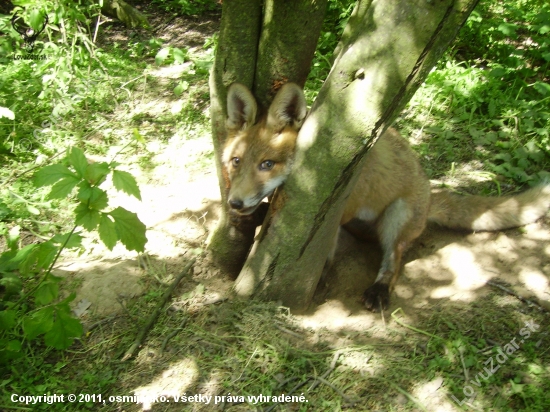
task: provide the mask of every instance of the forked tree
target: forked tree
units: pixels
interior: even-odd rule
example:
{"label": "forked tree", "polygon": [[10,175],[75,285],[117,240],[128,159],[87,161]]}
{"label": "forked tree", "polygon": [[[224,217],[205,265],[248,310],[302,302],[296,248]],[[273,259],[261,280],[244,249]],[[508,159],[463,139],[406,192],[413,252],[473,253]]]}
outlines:
{"label": "forked tree", "polygon": [[[345,198],[355,181],[366,153],[384,131],[392,123],[452,41],[479,0],[358,0],[337,48],[332,68],[299,134],[293,170],[285,185],[275,193],[268,212],[262,209],[247,217],[232,217],[227,206],[228,179],[221,162],[225,133],[227,87],[234,82],[242,83],[252,91],[265,110],[281,85],[290,81],[303,86],[307,78],[324,17],[327,0],[224,0],[218,48],[210,81],[212,126],[224,215],[209,240],[209,248],[218,265],[237,276],[234,290],[239,295],[281,301],[287,306],[299,310],[307,308],[321,275],[333,236],[337,229]],[[264,222],[259,235],[254,240],[255,228]]]}

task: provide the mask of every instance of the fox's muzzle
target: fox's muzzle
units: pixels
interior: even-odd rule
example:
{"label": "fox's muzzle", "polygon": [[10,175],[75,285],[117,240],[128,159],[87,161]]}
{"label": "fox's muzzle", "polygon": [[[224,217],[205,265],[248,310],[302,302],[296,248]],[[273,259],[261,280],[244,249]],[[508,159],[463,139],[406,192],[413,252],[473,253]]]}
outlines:
{"label": "fox's muzzle", "polygon": [[256,204],[248,207],[244,207],[244,203],[243,200],[235,198],[229,198],[228,203],[231,209],[231,211],[240,215],[249,215],[253,213],[258,207],[261,202],[259,202]]}

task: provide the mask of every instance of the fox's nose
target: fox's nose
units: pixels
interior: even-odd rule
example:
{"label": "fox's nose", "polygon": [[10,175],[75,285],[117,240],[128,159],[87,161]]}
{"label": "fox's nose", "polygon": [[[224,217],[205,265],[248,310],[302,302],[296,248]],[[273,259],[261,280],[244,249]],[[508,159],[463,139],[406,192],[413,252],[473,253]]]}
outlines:
{"label": "fox's nose", "polygon": [[242,200],[238,199],[230,199],[229,202],[230,207],[233,209],[239,210],[243,208],[244,205]]}

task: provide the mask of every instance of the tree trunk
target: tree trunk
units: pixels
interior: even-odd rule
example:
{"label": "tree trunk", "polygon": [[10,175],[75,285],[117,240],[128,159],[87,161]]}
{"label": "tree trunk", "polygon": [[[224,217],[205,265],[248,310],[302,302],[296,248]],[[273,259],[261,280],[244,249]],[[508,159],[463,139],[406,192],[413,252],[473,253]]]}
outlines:
{"label": "tree trunk", "polygon": [[227,87],[232,83],[237,81],[251,88],[254,80],[258,44],[260,36],[262,9],[262,0],[225,0],[222,6],[222,15],[218,46],[212,71],[210,77],[210,90],[212,134],[219,183],[222,200],[222,213],[217,227],[210,236],[207,243],[216,264],[226,272],[235,276],[239,273],[253,241],[256,225],[255,216],[245,219],[231,220],[228,214],[227,201],[227,193],[229,182],[221,161],[221,156],[225,139],[225,130]]}
{"label": "tree trunk", "polygon": [[227,193],[229,183],[221,161],[221,156],[225,139],[226,99],[227,87],[234,82],[242,83],[255,93],[262,105],[267,107],[277,89],[289,80],[303,85],[306,80],[322,25],[327,0],[319,0],[313,3],[309,0],[289,1],[267,0],[262,11],[262,0],[225,0],[223,4],[220,34],[216,56],[210,79],[212,131],[222,202],[223,213],[217,227],[212,233],[208,241],[208,246],[217,265],[227,272],[236,276],[242,268],[254,239],[255,229],[262,222],[267,208],[261,208],[251,216],[241,217],[230,216],[227,207]]}
{"label": "tree trunk", "polygon": [[267,109],[278,89],[285,83],[294,82],[303,87],[307,79],[322,26],[327,0],[316,1],[306,0],[290,1],[271,0],[266,1],[263,19],[262,31],[258,48],[258,57],[256,66],[255,81],[253,91],[260,105]]}
{"label": "tree trunk", "polygon": [[366,153],[376,140],[392,122],[456,35],[478,0],[446,0],[435,2],[422,0],[374,1],[360,0],[351,16],[338,48],[334,65],[299,135],[293,172],[274,201],[275,212],[264,235],[255,244],[235,284],[236,294],[282,301],[284,305],[299,310],[306,309],[314,293],[330,247],[330,240],[335,235],[346,198],[354,184]]}

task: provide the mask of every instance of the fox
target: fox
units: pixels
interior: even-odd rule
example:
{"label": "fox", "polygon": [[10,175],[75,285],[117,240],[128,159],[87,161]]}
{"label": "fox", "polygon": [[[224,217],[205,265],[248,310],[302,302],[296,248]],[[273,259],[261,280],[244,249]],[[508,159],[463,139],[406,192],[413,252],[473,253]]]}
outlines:
{"label": "fox", "polygon": [[[346,201],[340,220],[339,229],[331,243],[325,266],[324,273],[328,271],[334,259],[340,229],[351,227],[352,234],[376,237],[382,248],[382,260],[375,282],[363,292],[362,301],[365,308],[374,312],[388,309],[391,295],[400,273],[403,254],[422,233],[429,222],[455,230],[468,231],[497,231],[522,226],[534,222],[545,215],[550,207],[550,183],[546,182],[518,194],[498,197],[464,196],[445,191],[433,190],[416,154],[407,141],[396,129],[388,128],[368,151],[357,181]],[[243,216],[252,214],[266,198],[285,182],[291,172],[298,134],[307,116],[307,104],[302,90],[296,83],[287,83],[279,89],[265,115],[258,117],[258,103],[249,89],[242,84],[234,83],[227,90],[226,140],[222,155],[222,162],[227,172],[229,183],[227,200],[231,213]],[[366,233],[355,233],[358,228]]]}

